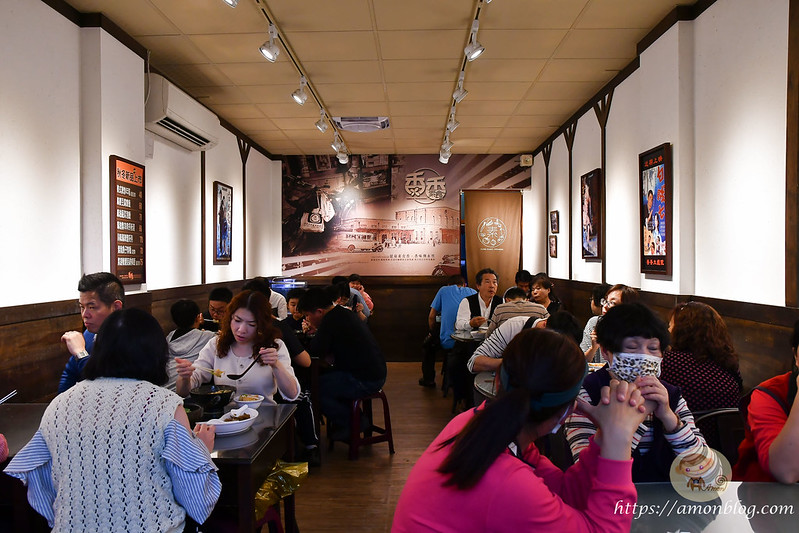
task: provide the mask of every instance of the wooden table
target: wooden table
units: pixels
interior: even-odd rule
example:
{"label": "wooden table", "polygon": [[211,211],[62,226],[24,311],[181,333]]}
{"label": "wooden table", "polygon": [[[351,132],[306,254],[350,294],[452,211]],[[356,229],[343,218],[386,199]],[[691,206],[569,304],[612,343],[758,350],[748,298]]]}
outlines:
{"label": "wooden table", "polygon": [[[222,488],[220,498],[209,520],[223,516],[229,517],[236,521],[238,530],[243,533],[252,533],[255,529],[254,495],[278,458],[292,460],[294,447],[294,424],[293,415],[296,408],[292,403],[274,406],[261,405],[258,409],[259,415],[252,427],[242,434],[216,437],[212,457],[218,467]],[[9,444],[9,460],[27,443],[37,430],[47,404],[7,404],[0,405],[0,432],[6,436]],[[12,524],[8,531],[16,532],[25,531],[31,533],[39,530],[43,520],[27,503],[27,492],[21,482],[3,474],[0,486],[0,496],[6,501],[11,501],[13,506]],[[287,533],[296,531],[294,508],[294,495],[284,498],[284,526]],[[0,514],[0,532],[4,531],[5,518]],[[0,465],[4,468],[7,462]]]}
{"label": "wooden table", "polygon": [[[219,476],[222,483],[222,492],[218,502],[209,520],[222,516],[234,516],[240,533],[251,533],[255,531],[255,511],[254,498],[257,491],[271,470],[277,459],[293,460],[294,444],[294,413],[297,407],[291,403],[273,406],[261,405],[258,409],[259,415],[252,427],[242,434],[216,437],[214,450],[211,454],[215,464],[219,467]],[[284,507],[284,528],[287,533],[296,531],[296,525],[294,509],[294,495],[283,499]]]}

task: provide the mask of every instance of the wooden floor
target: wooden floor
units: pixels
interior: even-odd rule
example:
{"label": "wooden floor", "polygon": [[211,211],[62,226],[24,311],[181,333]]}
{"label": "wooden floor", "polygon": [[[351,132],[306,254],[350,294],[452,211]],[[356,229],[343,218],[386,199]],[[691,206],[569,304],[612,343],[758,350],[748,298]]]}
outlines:
{"label": "wooden floor", "polygon": [[[346,445],[337,442],[332,453],[323,448],[323,463],[321,467],[312,469],[306,483],[296,494],[296,513],[298,526],[302,533],[330,532],[367,533],[390,531],[394,509],[408,474],[418,458],[451,418],[451,394],[443,399],[440,389],[423,388],[417,384],[421,374],[420,362],[410,363],[388,363],[388,377],[384,389],[389,401],[396,454],[390,456],[387,442],[361,448],[358,461],[348,461]],[[377,401],[374,408],[375,423],[381,426],[382,412]],[[440,373],[437,380],[440,386],[441,380]]]}

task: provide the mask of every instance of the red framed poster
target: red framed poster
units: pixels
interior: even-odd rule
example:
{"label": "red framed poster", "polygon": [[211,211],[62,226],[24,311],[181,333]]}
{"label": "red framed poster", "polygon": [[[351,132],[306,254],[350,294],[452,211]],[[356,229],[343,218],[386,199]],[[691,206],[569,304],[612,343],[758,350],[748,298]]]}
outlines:
{"label": "red framed poster", "polygon": [[640,242],[641,264],[641,272],[671,275],[672,251],[672,169],[671,144],[666,143],[638,155],[640,184],[639,195],[641,238]]}
{"label": "red framed poster", "polygon": [[124,284],[138,284],[146,282],[145,253],[145,171],[144,166],[112,154],[109,158],[110,179],[111,237],[111,273],[115,274]]}

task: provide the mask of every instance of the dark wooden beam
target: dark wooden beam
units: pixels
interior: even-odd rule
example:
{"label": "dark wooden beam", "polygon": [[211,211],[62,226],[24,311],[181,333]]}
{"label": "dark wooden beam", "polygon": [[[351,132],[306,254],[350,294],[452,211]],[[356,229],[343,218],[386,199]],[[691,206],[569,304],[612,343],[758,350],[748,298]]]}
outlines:
{"label": "dark wooden beam", "polygon": [[572,218],[571,212],[572,208],[572,190],[573,168],[573,148],[576,132],[577,122],[575,121],[568,126],[564,132],[564,137],[566,142],[568,153],[568,206],[566,212],[568,239],[568,249],[567,251],[569,260],[568,267],[568,278],[572,279],[572,270],[573,266],[572,255],[572,230],[571,226]]}
{"label": "dark wooden beam", "polygon": [[[601,140],[601,178],[604,186],[606,177],[606,127],[609,116],[613,93],[612,88],[602,99],[594,104],[593,108],[600,126]],[[601,282],[606,284],[606,266],[607,264],[605,251],[606,245],[606,206],[607,188],[603,186],[600,198],[601,214],[601,232],[599,238],[599,256],[602,260],[601,267]]]}
{"label": "dark wooden beam", "polygon": [[799,0],[790,0],[789,9],[788,57],[787,86],[786,157],[786,192],[785,215],[785,304],[790,307],[799,307],[799,158]]}

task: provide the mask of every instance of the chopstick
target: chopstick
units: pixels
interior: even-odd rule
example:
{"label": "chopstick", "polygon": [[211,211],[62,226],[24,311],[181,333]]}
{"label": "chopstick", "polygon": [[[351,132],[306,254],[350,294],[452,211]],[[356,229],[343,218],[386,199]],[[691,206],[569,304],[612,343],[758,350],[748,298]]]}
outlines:
{"label": "chopstick", "polygon": [[193,368],[208,372],[217,377],[222,377],[223,372],[225,371],[218,371],[211,369],[197,366]]}
{"label": "chopstick", "polygon": [[0,404],[4,403],[5,402],[16,395],[17,394],[17,390],[13,390],[13,391],[1,399],[0,400]]}

